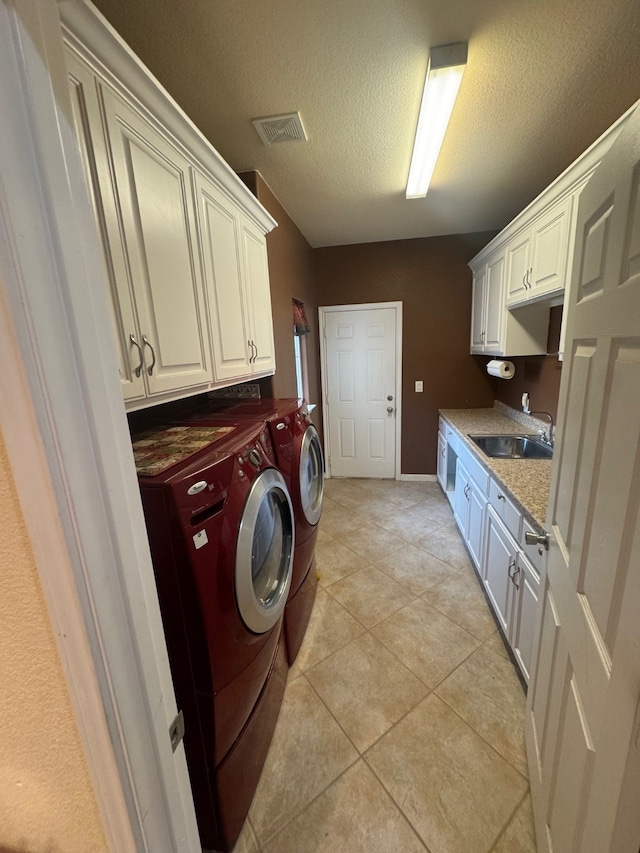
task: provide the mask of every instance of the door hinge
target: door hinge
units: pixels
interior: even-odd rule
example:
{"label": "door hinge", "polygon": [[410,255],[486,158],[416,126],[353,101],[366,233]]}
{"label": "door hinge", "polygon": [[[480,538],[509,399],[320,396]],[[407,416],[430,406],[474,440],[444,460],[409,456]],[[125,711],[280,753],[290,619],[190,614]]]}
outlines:
{"label": "door hinge", "polygon": [[179,711],[169,728],[169,733],[173,753],[174,752],[183,738],[185,733],[185,728],[183,712]]}

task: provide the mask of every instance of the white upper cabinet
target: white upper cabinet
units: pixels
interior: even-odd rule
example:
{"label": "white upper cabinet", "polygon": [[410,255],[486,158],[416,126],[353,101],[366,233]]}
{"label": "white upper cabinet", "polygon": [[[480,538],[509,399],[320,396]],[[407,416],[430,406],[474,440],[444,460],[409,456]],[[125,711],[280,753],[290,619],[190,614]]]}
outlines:
{"label": "white upper cabinet", "polygon": [[519,305],[531,300],[551,297],[558,294],[563,294],[567,277],[570,242],[569,236],[575,227],[578,189],[553,204],[528,227],[507,244],[508,270],[507,307]]}
{"label": "white upper cabinet", "polygon": [[541,354],[546,351],[549,308],[544,306],[532,306],[533,310],[514,312],[507,311],[505,304],[506,272],[505,252],[499,250],[487,257],[485,262],[473,271],[472,322],[471,353],[501,356]]}
{"label": "white upper cabinet", "polygon": [[265,236],[260,230],[252,226],[220,188],[198,172],[194,172],[194,183],[198,209],[200,241],[209,310],[214,357],[215,380],[218,384],[257,374],[263,375],[275,370],[271,300]]}
{"label": "white upper cabinet", "polygon": [[203,290],[200,274],[194,213],[191,202],[189,164],[174,146],[137,112],[106,88],[101,87],[114,177],[113,186],[127,252],[140,333],[142,369],[150,396],[206,384],[212,380],[210,348]]}
{"label": "white upper cabinet", "polygon": [[[629,111],[613,125],[477,255],[469,263],[473,276],[473,305],[471,339],[471,353],[505,356],[546,354],[549,307],[567,301],[565,291],[570,283],[579,195],[604,155],[609,149],[629,116]],[[498,291],[497,285],[489,299],[490,273],[499,258],[503,258],[500,275],[494,268],[494,276],[503,278],[502,301],[494,297]],[[561,330],[559,358],[563,355],[565,334],[565,314]]]}
{"label": "white upper cabinet", "polygon": [[252,226],[249,221],[243,218],[242,236],[244,265],[250,314],[250,340],[253,351],[252,364],[254,373],[272,373],[275,369],[275,357],[269,276],[265,236]]}
{"label": "white upper cabinet", "polygon": [[531,272],[530,265],[532,234],[531,229],[527,229],[508,244],[506,250],[507,286],[506,298],[507,304],[512,304],[527,298],[529,287],[528,283]]}
{"label": "white upper cabinet", "polygon": [[109,88],[76,55],[69,53],[67,58],[77,133],[87,173],[97,224],[102,235],[107,271],[111,287],[110,304],[123,395],[130,408],[153,398],[205,386],[213,380],[211,352],[189,184],[189,164],[168,138]]}
{"label": "white upper cabinet", "polygon": [[472,309],[471,340],[471,352],[476,352],[480,353],[484,351],[484,338],[486,334],[486,317],[487,309],[486,286],[486,274],[487,268],[485,263],[473,272]]}
{"label": "white upper cabinet", "polygon": [[194,394],[248,378],[273,373],[275,366],[270,290],[265,236],[276,224],[274,220],[116,34],[88,5],[72,4],[65,8],[64,31],[75,124],[104,252],[119,373],[127,408],[134,409]]}
{"label": "white upper cabinet", "polygon": [[71,95],[75,124],[97,226],[102,238],[106,270],[110,288],[108,303],[113,336],[116,347],[121,388],[125,401],[144,400],[147,394],[142,369],[142,340],[129,280],[126,253],[113,195],[109,188],[104,196],[100,187],[109,187],[110,175],[106,141],[101,129],[101,118],[96,81],[90,70],[69,51],[66,57],[71,87]]}

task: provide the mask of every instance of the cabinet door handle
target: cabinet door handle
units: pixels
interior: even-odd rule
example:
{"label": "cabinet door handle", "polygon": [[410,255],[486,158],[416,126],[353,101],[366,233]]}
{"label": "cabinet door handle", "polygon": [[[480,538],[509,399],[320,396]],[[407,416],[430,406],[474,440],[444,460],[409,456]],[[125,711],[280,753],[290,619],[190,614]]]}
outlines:
{"label": "cabinet door handle", "polygon": [[530,289],[532,288],[531,277],[533,269],[534,268],[530,268],[527,273],[527,278],[528,286]]}
{"label": "cabinet door handle", "polygon": [[469,488],[469,484],[465,485],[465,486],[463,491],[466,499],[468,500],[469,499],[468,494]]}
{"label": "cabinet door handle", "polygon": [[135,375],[139,378],[144,364],[144,356],[142,348],[136,339],[134,333],[130,333],[129,339],[132,344],[138,349],[139,359],[139,364],[134,370]]}
{"label": "cabinet door handle", "polygon": [[[516,589],[519,589],[519,585],[515,579],[519,576],[520,570],[519,565],[516,569],[516,560],[512,557],[509,562],[508,570],[508,574]],[[511,572],[513,568],[515,571]]]}
{"label": "cabinet door handle", "polygon": [[505,496],[501,493],[498,493],[497,498],[499,500],[505,500]]}
{"label": "cabinet door handle", "polygon": [[147,368],[148,375],[152,375],[154,368],[156,364],[156,356],[154,348],[146,336],[147,335],[143,335],[142,338],[144,345],[149,347],[151,351],[152,355],[152,361],[151,365]]}
{"label": "cabinet door handle", "polygon": [[258,348],[256,344],[252,341],[252,345],[255,351],[254,358],[253,360],[255,364],[256,360],[257,362],[258,352]]}

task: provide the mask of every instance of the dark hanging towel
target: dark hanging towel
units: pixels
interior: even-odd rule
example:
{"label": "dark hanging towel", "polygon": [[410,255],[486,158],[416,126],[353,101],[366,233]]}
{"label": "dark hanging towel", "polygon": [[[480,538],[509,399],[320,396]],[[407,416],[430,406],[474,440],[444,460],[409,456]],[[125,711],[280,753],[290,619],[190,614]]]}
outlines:
{"label": "dark hanging towel", "polygon": [[303,303],[300,300],[292,299],[293,312],[294,334],[299,336],[309,334],[311,330],[305,312]]}

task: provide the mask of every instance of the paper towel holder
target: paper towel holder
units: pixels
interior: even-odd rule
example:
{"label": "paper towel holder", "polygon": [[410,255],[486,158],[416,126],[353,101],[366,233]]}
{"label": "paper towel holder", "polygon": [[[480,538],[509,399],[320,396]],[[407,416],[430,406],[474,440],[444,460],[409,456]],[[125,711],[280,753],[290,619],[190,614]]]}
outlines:
{"label": "paper towel holder", "polygon": [[515,374],[515,366],[512,361],[504,360],[494,359],[489,361],[486,367],[487,373],[491,376],[503,379],[512,379]]}

